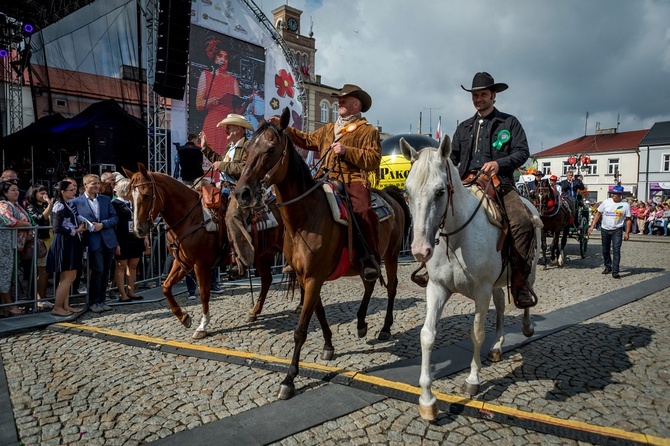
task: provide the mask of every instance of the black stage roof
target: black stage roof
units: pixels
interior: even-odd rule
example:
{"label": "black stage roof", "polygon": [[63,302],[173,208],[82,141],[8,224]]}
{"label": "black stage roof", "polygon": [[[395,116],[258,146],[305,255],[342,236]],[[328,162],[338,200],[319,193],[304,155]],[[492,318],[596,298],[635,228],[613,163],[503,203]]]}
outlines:
{"label": "black stage roof", "polygon": [[35,26],[39,29],[43,28],[59,20],[81,8],[91,3],[96,0],[4,0],[0,2],[0,13],[8,17],[24,23],[29,23]]}

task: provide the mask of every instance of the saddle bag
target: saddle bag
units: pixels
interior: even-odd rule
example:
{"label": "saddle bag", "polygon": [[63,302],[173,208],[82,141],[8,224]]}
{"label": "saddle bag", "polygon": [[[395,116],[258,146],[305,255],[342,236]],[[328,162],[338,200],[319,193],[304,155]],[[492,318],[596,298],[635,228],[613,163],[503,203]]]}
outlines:
{"label": "saddle bag", "polygon": [[212,184],[208,184],[203,186],[201,190],[202,194],[202,200],[205,207],[209,209],[219,209],[221,206],[221,190]]}

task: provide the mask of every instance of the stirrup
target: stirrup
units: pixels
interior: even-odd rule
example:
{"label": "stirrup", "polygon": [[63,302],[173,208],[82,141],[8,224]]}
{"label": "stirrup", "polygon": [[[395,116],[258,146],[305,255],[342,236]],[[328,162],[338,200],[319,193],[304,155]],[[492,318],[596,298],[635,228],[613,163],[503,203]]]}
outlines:
{"label": "stirrup", "polygon": [[[513,298],[515,306],[520,309],[524,309],[534,307],[538,302],[537,296],[532,288],[528,283],[524,283],[524,285],[518,287],[513,285],[510,288],[511,294]],[[531,299],[521,301],[519,298],[519,290],[525,289],[530,295]]]}
{"label": "stirrup", "polygon": [[414,283],[423,288],[427,287],[429,279],[429,275],[427,271],[422,274],[418,274],[421,270],[425,268],[425,261],[411,274],[411,279]]}

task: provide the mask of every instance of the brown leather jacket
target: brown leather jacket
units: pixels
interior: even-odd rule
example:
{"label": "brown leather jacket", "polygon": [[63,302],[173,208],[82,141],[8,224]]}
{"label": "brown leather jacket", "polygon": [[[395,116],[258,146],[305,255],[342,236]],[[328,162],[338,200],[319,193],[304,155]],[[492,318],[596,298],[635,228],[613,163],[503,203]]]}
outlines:
{"label": "brown leather jacket", "polygon": [[[229,175],[236,180],[239,180],[247,159],[248,155],[247,149],[250,142],[245,136],[236,149],[233,158],[230,162],[221,163],[218,170]],[[203,154],[210,162],[223,161],[225,157],[225,153],[222,155],[215,152],[206,144],[201,150]]]}
{"label": "brown leather jacket", "polygon": [[330,149],[335,138],[334,131],[334,123],[329,123],[309,134],[291,127],[286,128],[286,132],[293,143],[302,149],[320,152],[320,156],[324,160],[318,173],[317,177],[323,174],[324,170],[328,170],[328,177],[341,180],[345,183],[362,182],[369,187],[368,173],[372,171],[378,178],[381,159],[381,149],[379,132],[376,127],[367,122],[366,118],[362,118],[344,128],[339,142],[348,147],[344,156],[340,161]]}

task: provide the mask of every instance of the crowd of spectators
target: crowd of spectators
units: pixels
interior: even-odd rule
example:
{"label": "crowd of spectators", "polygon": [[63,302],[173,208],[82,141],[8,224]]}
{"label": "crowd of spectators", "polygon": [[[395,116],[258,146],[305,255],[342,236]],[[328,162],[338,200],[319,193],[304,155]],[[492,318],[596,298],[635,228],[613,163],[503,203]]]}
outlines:
{"label": "crowd of spectators", "polygon": [[[638,200],[633,197],[629,197],[625,200],[630,204],[632,220],[632,234],[664,236],[668,236],[670,229],[670,199],[660,202]],[[590,212],[593,216],[601,202],[592,202],[590,205]]]}
{"label": "crowd of spectators", "polygon": [[[27,277],[35,273],[37,285],[35,292],[37,310],[50,310],[55,316],[69,316],[84,309],[70,306],[70,297],[73,286],[76,291],[83,272],[82,265],[85,251],[90,272],[87,301],[92,312],[101,312],[111,309],[105,302],[110,277],[114,279],[119,291],[119,301],[124,302],[143,299],[135,291],[139,259],[149,246],[149,238],[137,238],[132,231],[132,205],[130,199],[130,181],[118,172],[106,172],[100,177],[93,174],[85,175],[80,185],[74,178],[65,178],[57,183],[51,192],[44,184],[32,184],[27,191],[19,188],[19,178],[15,171],[7,169],[0,178],[0,278],[0,318],[23,314],[32,307],[21,300],[29,294],[24,287],[31,286]],[[53,297],[47,295],[50,276],[57,283]],[[39,242],[39,250],[33,246]],[[21,271],[23,280],[18,277]]]}

